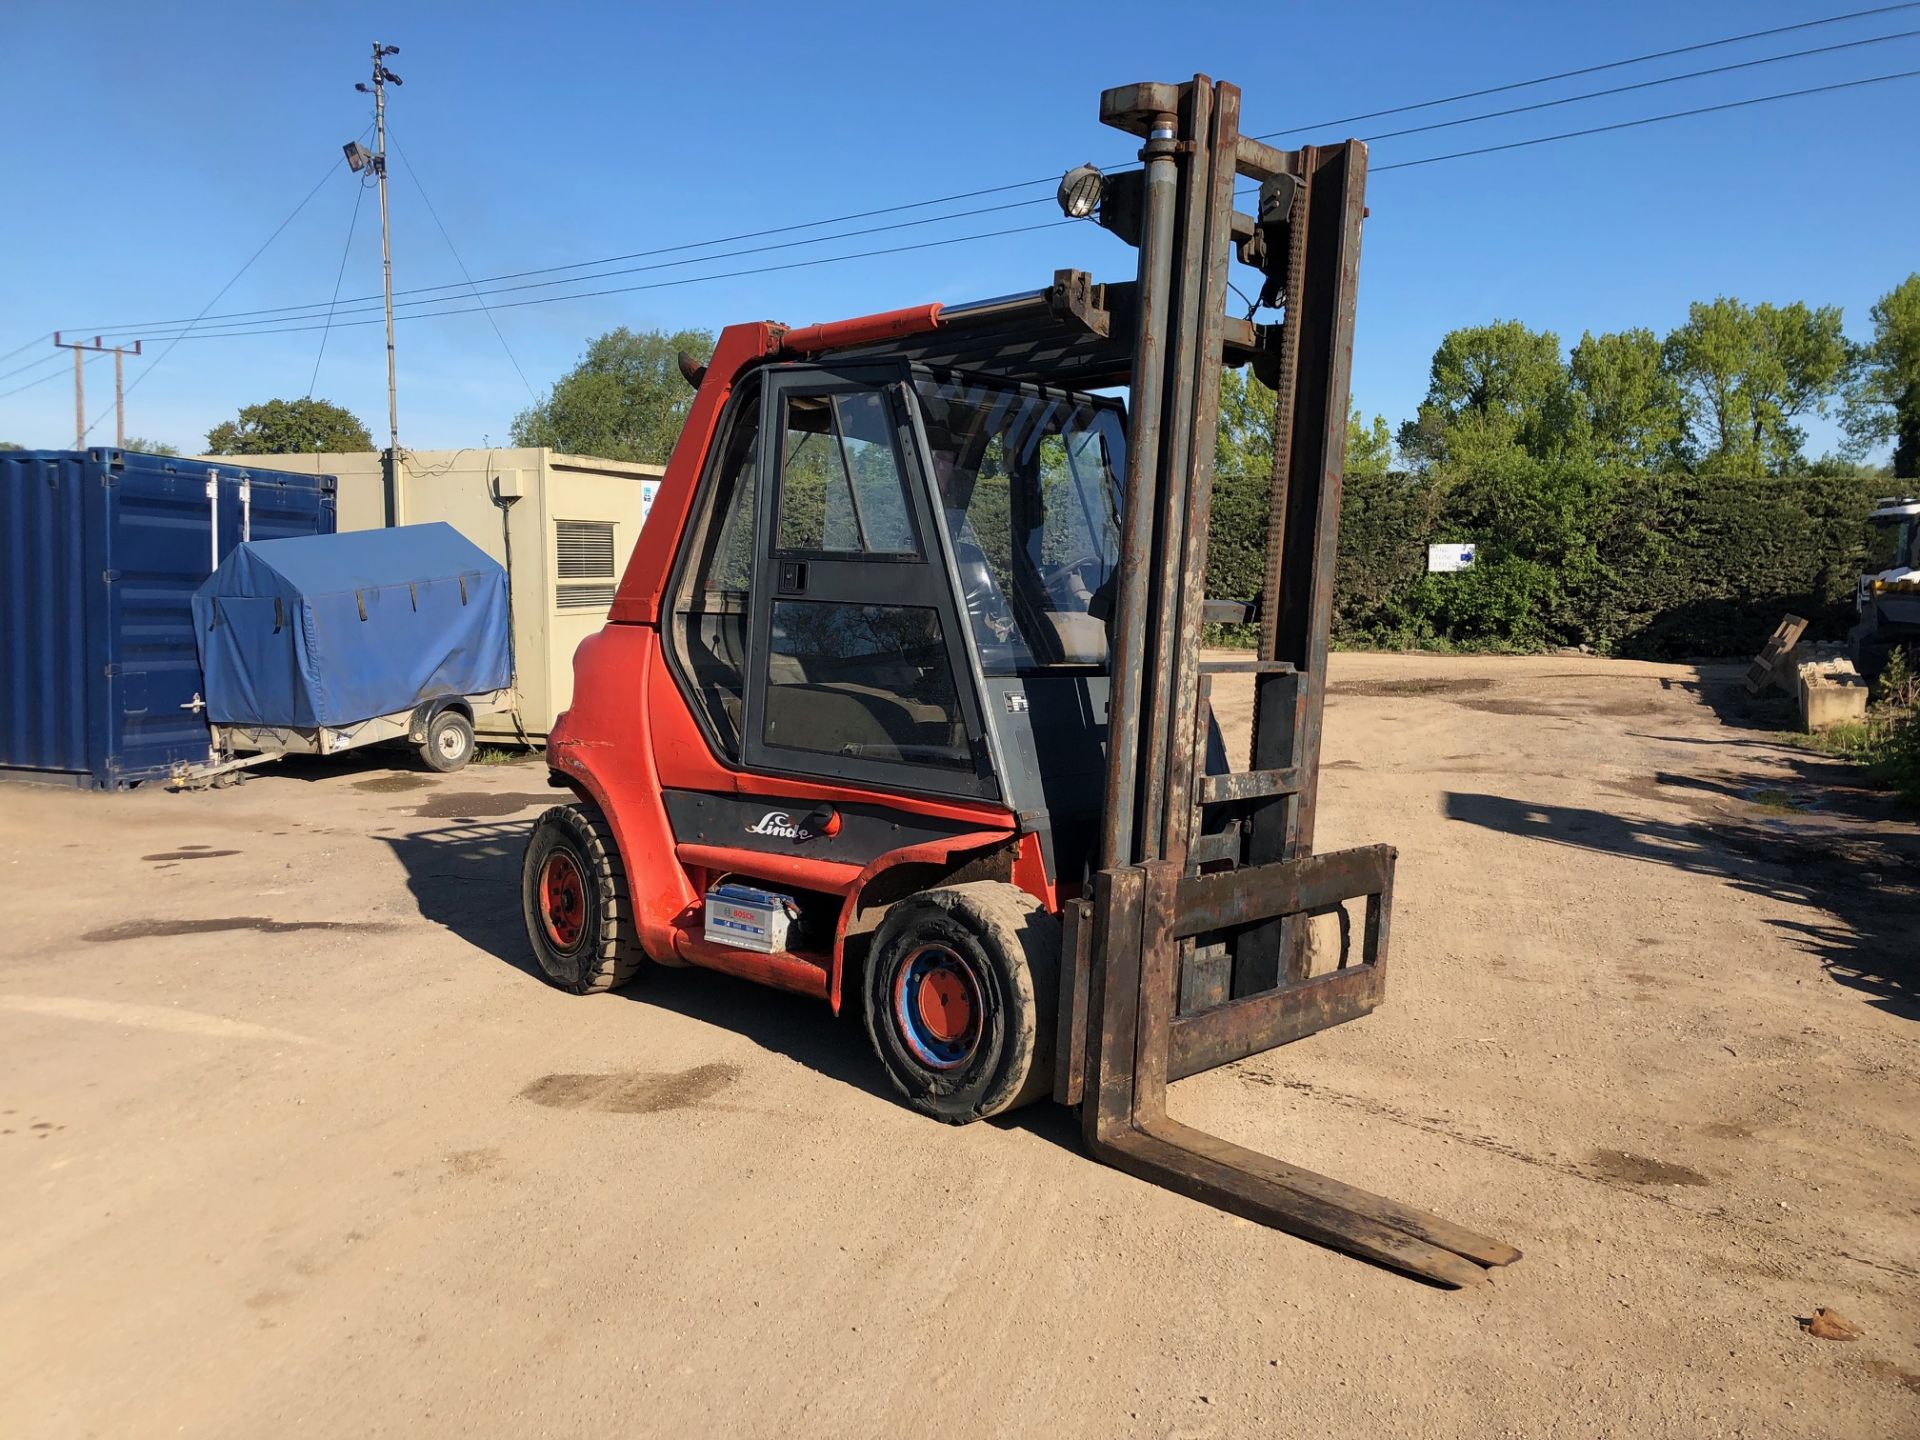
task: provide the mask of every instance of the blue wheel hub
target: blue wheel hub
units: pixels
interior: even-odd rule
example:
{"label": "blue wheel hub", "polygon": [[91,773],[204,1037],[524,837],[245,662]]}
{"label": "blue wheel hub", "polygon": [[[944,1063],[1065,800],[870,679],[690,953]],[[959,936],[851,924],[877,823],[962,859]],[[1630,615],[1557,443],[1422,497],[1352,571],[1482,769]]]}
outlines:
{"label": "blue wheel hub", "polygon": [[892,987],[892,1010],[895,1029],[913,1057],[932,1070],[949,1071],[964,1065],[978,1050],[986,1011],[980,979],[966,959],[947,946],[930,943],[911,951],[897,966]]}

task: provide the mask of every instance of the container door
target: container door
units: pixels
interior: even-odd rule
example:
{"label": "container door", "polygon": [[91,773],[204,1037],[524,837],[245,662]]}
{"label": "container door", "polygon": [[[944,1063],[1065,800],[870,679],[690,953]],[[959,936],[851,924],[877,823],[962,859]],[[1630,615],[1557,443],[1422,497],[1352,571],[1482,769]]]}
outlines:
{"label": "container door", "polygon": [[81,777],[92,770],[91,757],[104,749],[104,731],[92,733],[105,712],[96,697],[104,691],[105,635],[96,597],[104,560],[98,531],[86,522],[99,500],[99,484],[78,457],[62,452],[0,452],[0,766]]}
{"label": "container door", "polygon": [[204,762],[209,756],[210,736],[203,709],[192,708],[202,685],[189,599],[212,569],[211,514],[205,467],[171,468],[143,459],[103,469],[102,481],[106,498],[108,627],[111,638],[107,708],[112,741],[106,755],[96,758],[96,777],[106,784],[119,785],[166,775],[176,764]]}

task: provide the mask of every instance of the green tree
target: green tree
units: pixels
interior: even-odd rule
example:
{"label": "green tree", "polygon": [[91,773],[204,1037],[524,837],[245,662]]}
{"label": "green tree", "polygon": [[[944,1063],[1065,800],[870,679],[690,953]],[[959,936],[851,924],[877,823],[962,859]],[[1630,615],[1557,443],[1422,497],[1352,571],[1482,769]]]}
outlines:
{"label": "green tree", "polygon": [[[1219,424],[1216,439],[1216,475],[1232,477],[1257,477],[1264,483],[1271,475],[1276,394],[1248,371],[1228,368],[1221,375]],[[1380,474],[1392,466],[1393,438],[1385,418],[1376,415],[1370,424],[1364,424],[1357,406],[1350,411],[1347,433],[1345,471],[1349,474]]]}
{"label": "green tree", "polygon": [[[1219,425],[1216,440],[1216,474],[1208,539],[1207,594],[1214,598],[1247,600],[1259,595],[1263,579],[1273,453],[1274,392],[1247,371],[1229,369],[1222,372]],[[1344,473],[1353,478],[1384,476],[1394,458],[1391,434],[1385,419],[1376,415],[1370,425],[1362,423],[1358,409],[1349,412]]]}
{"label": "green tree", "polygon": [[1844,420],[1852,452],[1861,453],[1877,444],[1893,441],[1893,475],[1903,478],[1920,478],[1920,275],[1917,271],[1872,306],[1873,336],[1857,353],[1855,378],[1847,396]]}
{"label": "green tree", "polygon": [[1595,456],[1601,462],[1652,470],[1670,464],[1677,458],[1686,427],[1686,408],[1679,383],[1665,367],[1661,341],[1647,328],[1597,335],[1587,331],[1571,352],[1569,368],[1573,388],[1582,405]]}
{"label": "green tree", "polygon": [[242,408],[236,420],[224,422],[208,431],[207,453],[225,455],[366,451],[375,448],[367,427],[346,409],[322,400],[304,398],[292,400],[277,399]]}
{"label": "green tree", "polygon": [[592,340],[581,360],[554,385],[546,398],[515,416],[510,433],[516,445],[539,446],[615,459],[659,464],[667,461],[695,394],[678,370],[680,351],[702,358],[711,352],[714,337],[703,331],[633,331],[621,326]]}
{"label": "green tree", "polygon": [[1394,455],[1394,445],[1390,428],[1384,416],[1376,415],[1370,425],[1363,425],[1359,411],[1356,407],[1350,411],[1344,466],[1346,476],[1382,476],[1390,470]]}
{"label": "green tree", "polygon": [[1558,337],[1550,331],[1533,332],[1516,321],[1499,321],[1454,330],[1442,338],[1431,363],[1429,391],[1415,418],[1402,425],[1400,448],[1418,468],[1516,447],[1537,458],[1549,458],[1580,449],[1585,435]]}
{"label": "green tree", "polygon": [[4,441],[0,441],[0,451],[21,451],[27,447],[14,442]]}
{"label": "green tree", "polygon": [[178,448],[163,442],[130,435],[120,447],[126,451],[165,457],[177,457],[180,453]]}
{"label": "green tree", "polygon": [[1221,373],[1218,424],[1216,435],[1216,477],[1269,477],[1271,473],[1275,393],[1253,376],[1250,370],[1224,368]]}
{"label": "green tree", "polygon": [[1839,307],[1810,308],[1800,301],[1780,308],[1764,302],[1752,307],[1722,296],[1711,303],[1694,302],[1687,322],[1669,335],[1663,348],[1668,369],[1682,388],[1688,412],[1690,458],[1703,470],[1735,475],[1781,474],[1801,462],[1804,432],[1794,421],[1811,410],[1823,413],[1846,377],[1850,359]]}

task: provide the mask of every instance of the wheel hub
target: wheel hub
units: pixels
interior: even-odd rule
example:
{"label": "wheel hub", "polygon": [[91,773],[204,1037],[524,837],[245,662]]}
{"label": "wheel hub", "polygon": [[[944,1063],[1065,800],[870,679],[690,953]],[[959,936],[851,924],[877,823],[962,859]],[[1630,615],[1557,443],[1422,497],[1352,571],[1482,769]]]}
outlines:
{"label": "wheel hub", "polygon": [[538,891],[542,924],[551,943],[561,951],[570,951],[580,944],[586,928],[586,889],[582,872],[576,859],[565,850],[555,850],[547,858],[541,870]]}
{"label": "wheel hub", "polygon": [[979,1043],[985,1009],[979,979],[963,956],[945,946],[928,944],[912,952],[899,964],[893,987],[893,1015],[896,1031],[911,1054],[922,1064],[942,1072],[959,1067],[972,1057]]}

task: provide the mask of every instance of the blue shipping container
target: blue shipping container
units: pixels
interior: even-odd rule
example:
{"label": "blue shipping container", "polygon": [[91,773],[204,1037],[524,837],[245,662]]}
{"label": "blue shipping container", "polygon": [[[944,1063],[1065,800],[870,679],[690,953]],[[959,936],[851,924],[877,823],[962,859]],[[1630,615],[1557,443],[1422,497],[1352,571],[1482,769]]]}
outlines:
{"label": "blue shipping container", "polygon": [[210,745],[190,599],[218,562],[245,538],[268,539],[336,531],[336,479],[94,448],[87,451],[0,452],[0,750],[0,764],[24,776],[116,789],[169,775],[179,765],[207,761]]}

